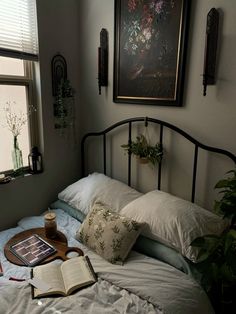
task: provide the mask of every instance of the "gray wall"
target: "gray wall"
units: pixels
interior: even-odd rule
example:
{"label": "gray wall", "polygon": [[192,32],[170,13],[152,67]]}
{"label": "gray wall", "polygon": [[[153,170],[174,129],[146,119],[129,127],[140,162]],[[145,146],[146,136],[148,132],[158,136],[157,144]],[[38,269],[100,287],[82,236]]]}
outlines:
{"label": "gray wall", "polygon": [[[41,95],[42,113],[40,109],[39,112],[42,135],[44,164],[45,170],[43,174],[36,175],[18,179],[6,185],[0,185],[0,209],[1,213],[0,230],[12,226],[21,218],[28,215],[34,215],[43,211],[56,197],[59,191],[79,176],[79,168],[78,155],[79,155],[78,142],[75,146],[74,138],[62,137],[58,131],[54,129],[53,108],[53,103],[51,83],[51,59],[58,51],[66,58],[68,69],[68,77],[76,91],[76,111],[77,117],[80,109],[78,104],[79,84],[80,86],[78,69],[79,65],[78,50],[79,45],[78,16],[78,0],[38,0],[38,22],[40,53],[40,66],[41,82],[38,82],[39,88],[41,86]],[[78,136],[78,127],[76,131]]]}
{"label": "gray wall", "polygon": [[[144,115],[161,118],[174,123],[189,131],[200,140],[212,145],[217,145],[236,153],[236,145],[234,136],[236,129],[236,108],[235,104],[236,88],[236,63],[234,59],[236,52],[236,2],[232,0],[198,0],[192,1],[188,51],[184,98],[184,106],[179,108],[120,104],[113,103],[112,99],[113,85],[113,65],[114,21],[114,1],[106,0],[80,0],[79,4],[80,8],[80,55],[80,75],[83,79],[80,83],[80,99],[82,110],[83,121],[82,126],[84,130],[96,129],[107,125],[120,119],[137,115]],[[207,96],[203,96],[202,80],[205,39],[206,18],[207,12],[213,7],[221,10],[223,22],[220,28],[218,72],[217,85],[208,87]],[[97,79],[97,48],[99,44],[99,33],[102,27],[107,29],[109,33],[109,85],[106,91],[102,90],[102,95],[98,96]]]}
{"label": "gray wall", "polygon": [[[189,37],[183,107],[169,107],[120,104],[114,103],[112,99],[113,87],[114,19],[114,1],[108,0],[85,0],[79,2],[80,10],[80,28],[81,32],[80,59],[80,77],[84,78],[80,83],[80,89],[79,101],[81,105],[81,116],[86,118],[81,123],[81,134],[91,130],[100,130],[119,120],[136,116],[148,116],[168,121],[178,126],[200,141],[206,144],[223,148],[236,154],[236,144],[235,140],[236,130],[236,108],[235,104],[236,90],[236,64],[234,58],[236,54],[236,2],[232,0],[193,0],[191,10]],[[213,6],[221,11],[221,17],[219,45],[219,55],[217,81],[217,85],[208,87],[206,97],[203,96],[202,80],[205,42],[206,16],[208,12]],[[213,164],[211,159],[203,157],[204,161],[198,180],[198,194],[197,199],[200,204],[210,208],[215,197],[214,184],[223,176],[225,172],[233,167],[233,162],[226,162]],[[107,89],[102,88],[102,95],[98,96],[97,79],[97,48],[99,44],[99,33],[102,27],[109,31],[109,85]],[[174,161],[180,173],[174,172],[176,184],[172,180],[165,189],[187,198],[187,194],[182,190],[190,187],[186,177],[192,171],[191,165],[187,171],[188,159],[188,150],[183,148],[179,157],[187,159],[181,165],[178,161]],[[150,179],[150,169],[148,169],[148,177],[144,182],[149,183]],[[118,177],[124,178],[119,167]],[[169,169],[171,165],[165,165]],[[208,180],[210,175],[212,179]]]}
{"label": "gray wall", "polygon": [[[51,59],[55,53],[59,52],[66,57],[68,65],[68,76],[76,90],[77,130],[77,145],[81,135],[88,131],[95,130],[100,130],[121,119],[136,116],[148,116],[165,120],[175,124],[190,133],[200,141],[209,145],[218,146],[236,153],[235,133],[236,129],[236,108],[235,104],[236,88],[236,65],[235,61],[236,49],[236,2],[232,0],[193,0],[192,5],[189,41],[187,56],[187,64],[183,107],[178,108],[121,104],[113,103],[112,98],[113,83],[114,1],[110,0],[38,0],[38,19],[40,42],[41,99],[42,103],[41,122],[43,129],[42,135],[45,170],[42,174],[16,180],[9,184],[0,186],[0,204],[1,214],[0,229],[12,226],[23,216],[37,214],[47,207],[49,203],[55,199],[58,192],[65,186],[76,179],[80,174],[79,159],[79,151],[72,138],[62,138],[53,126],[53,101],[51,91]],[[202,79],[204,52],[206,13],[213,7],[220,8],[223,16],[219,46],[219,57],[217,85],[208,88],[206,97],[202,97]],[[98,96],[97,77],[97,49],[99,45],[99,35],[101,28],[106,28],[109,33],[109,87],[102,90],[102,95]],[[222,176],[229,167],[228,163],[224,168],[220,166],[212,169],[214,180]],[[186,184],[185,179],[179,178],[177,186],[180,191]],[[204,191],[204,187],[210,183],[205,177],[198,189]],[[212,168],[208,161],[203,169]],[[180,166],[181,173],[185,173],[185,168]],[[203,198],[208,199],[206,192]],[[183,156],[187,154],[183,149]]]}

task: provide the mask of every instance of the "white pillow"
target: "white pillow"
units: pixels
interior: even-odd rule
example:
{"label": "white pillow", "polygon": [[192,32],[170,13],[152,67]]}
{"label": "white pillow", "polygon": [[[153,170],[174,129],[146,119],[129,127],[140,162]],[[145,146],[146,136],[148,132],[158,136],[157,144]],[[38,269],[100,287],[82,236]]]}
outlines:
{"label": "white pillow", "polygon": [[125,184],[119,181],[113,179],[103,174],[98,173],[94,173],[81,179],[74,183],[70,185],[58,194],[58,198],[63,201],[87,215],[90,209],[94,202],[98,200],[103,203],[107,204],[110,207],[117,212],[127,204],[137,198],[143,194]]}
{"label": "white pillow", "polygon": [[143,230],[142,234],[149,238],[156,240],[173,248],[192,261],[196,263],[199,250],[198,248],[190,246],[191,242],[196,238],[205,235],[211,234],[220,235],[229,223],[215,214],[197,205],[164,192],[156,190],[144,195],[133,201],[127,205],[121,210],[120,214],[128,217],[140,222],[145,222],[147,224]]}

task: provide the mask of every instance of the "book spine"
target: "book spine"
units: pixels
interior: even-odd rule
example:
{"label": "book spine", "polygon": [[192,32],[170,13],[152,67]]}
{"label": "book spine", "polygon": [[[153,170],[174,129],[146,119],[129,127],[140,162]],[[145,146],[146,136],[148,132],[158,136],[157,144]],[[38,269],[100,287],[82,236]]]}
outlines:
{"label": "book spine", "polygon": [[94,278],[95,281],[97,281],[97,277],[96,273],[95,273],[89,258],[86,254],[85,258],[87,262],[88,268],[90,272]]}
{"label": "book spine", "polygon": [[[35,299],[35,294],[34,291],[35,293],[34,287],[35,286],[31,285],[31,293],[32,299]],[[33,279],[34,275],[33,268],[31,268],[30,274],[30,278]]]}
{"label": "book spine", "polygon": [[3,269],[0,261],[0,276],[3,276]]}

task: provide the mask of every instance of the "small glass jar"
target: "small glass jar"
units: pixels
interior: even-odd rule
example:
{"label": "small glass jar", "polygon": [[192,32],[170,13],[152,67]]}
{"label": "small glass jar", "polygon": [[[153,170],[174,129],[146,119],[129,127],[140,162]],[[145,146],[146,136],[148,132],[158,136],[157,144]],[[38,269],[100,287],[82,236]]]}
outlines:
{"label": "small glass jar", "polygon": [[44,224],[46,237],[51,239],[55,238],[57,234],[57,230],[56,215],[54,212],[48,212],[48,213],[44,215]]}

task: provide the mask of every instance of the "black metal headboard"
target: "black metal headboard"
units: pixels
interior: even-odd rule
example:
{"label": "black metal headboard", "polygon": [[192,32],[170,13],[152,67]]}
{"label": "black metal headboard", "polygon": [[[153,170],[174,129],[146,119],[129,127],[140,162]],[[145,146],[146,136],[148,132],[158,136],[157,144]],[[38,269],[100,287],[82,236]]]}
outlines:
{"label": "black metal headboard", "polygon": [[[133,123],[138,122],[145,122],[145,127],[150,122],[160,125],[159,137],[159,141],[160,145],[163,145],[163,140],[164,128],[170,129],[180,134],[189,141],[194,144],[195,148],[194,149],[193,165],[192,176],[192,188],[191,201],[194,202],[195,196],[196,179],[198,160],[198,154],[199,148],[204,149],[202,150],[218,153],[224,155],[228,157],[236,164],[236,156],[230,152],[225,150],[214,147],[208,146],[201,143],[195,139],[187,133],[181,129],[169,123],[158,119],[146,117],[137,117],[135,118],[125,119],[114,124],[104,130],[100,132],[93,132],[85,134],[83,138],[82,137],[81,148],[82,176],[85,176],[85,143],[87,138],[95,136],[103,136],[103,170],[105,175],[107,170],[106,168],[107,164],[106,155],[107,146],[106,137],[108,133],[118,127],[123,125],[128,124],[128,143],[130,143],[132,138],[132,129]],[[130,187],[131,181],[131,155],[129,152],[128,157],[128,184]],[[158,165],[158,189],[162,188],[161,187],[161,181],[162,161]]]}

